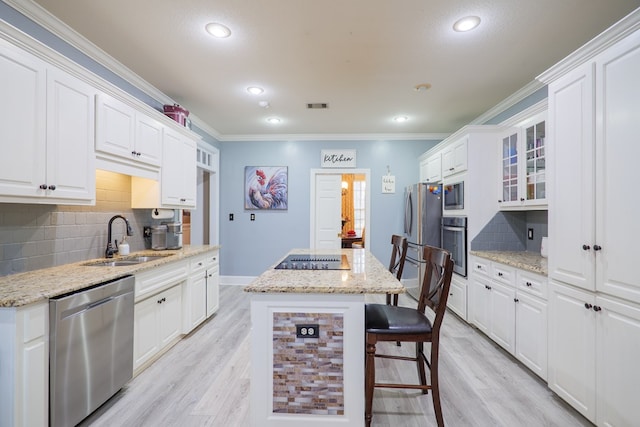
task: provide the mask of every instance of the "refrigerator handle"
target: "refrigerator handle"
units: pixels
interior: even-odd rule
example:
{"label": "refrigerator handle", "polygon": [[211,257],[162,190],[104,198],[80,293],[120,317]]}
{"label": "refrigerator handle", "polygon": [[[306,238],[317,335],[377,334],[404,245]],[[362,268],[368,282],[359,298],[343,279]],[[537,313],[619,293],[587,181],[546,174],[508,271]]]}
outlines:
{"label": "refrigerator handle", "polygon": [[405,210],[404,227],[404,231],[406,235],[411,235],[412,224],[413,220],[412,197],[412,193],[413,192],[409,191],[405,200]]}

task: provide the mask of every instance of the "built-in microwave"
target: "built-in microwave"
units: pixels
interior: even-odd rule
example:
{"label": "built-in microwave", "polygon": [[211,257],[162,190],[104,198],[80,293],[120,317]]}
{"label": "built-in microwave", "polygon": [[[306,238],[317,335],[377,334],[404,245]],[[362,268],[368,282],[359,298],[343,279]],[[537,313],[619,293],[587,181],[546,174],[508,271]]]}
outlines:
{"label": "built-in microwave", "polygon": [[443,205],[444,210],[455,210],[464,209],[464,182],[457,182],[443,185],[444,200]]}

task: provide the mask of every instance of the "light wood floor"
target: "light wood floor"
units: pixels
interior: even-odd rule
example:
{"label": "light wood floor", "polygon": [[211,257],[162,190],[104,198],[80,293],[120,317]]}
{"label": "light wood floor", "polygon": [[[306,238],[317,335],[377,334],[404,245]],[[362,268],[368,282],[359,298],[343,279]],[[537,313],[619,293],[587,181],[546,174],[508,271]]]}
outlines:
{"label": "light wood floor", "polygon": [[[83,422],[81,426],[180,426],[249,427],[249,332],[250,326],[249,297],[240,286],[221,286],[220,295],[221,304],[218,313],[181,341],[154,364],[131,381],[114,397]],[[445,317],[441,340],[440,372],[442,405],[446,426],[503,427],[524,426],[592,426],[589,422],[553,394],[542,381],[486,337],[449,312]],[[373,426],[435,426],[431,397],[414,391],[376,389],[374,400]],[[415,365],[411,363],[380,359],[377,366],[378,379],[394,378],[412,382],[416,379]],[[412,352],[412,347],[406,344],[399,349],[392,343],[383,343],[389,351]],[[400,303],[411,304],[409,297],[401,296]],[[381,297],[367,297],[371,302],[383,302]]]}

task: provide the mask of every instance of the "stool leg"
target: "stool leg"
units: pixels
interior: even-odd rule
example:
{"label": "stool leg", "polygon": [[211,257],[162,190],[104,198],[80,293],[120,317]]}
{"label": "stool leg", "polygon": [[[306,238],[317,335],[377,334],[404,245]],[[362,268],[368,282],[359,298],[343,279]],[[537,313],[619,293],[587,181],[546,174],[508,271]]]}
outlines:
{"label": "stool leg", "polygon": [[[418,372],[419,379],[422,386],[427,385],[426,376],[425,366],[425,362],[423,356],[423,348],[424,344],[421,342],[416,342],[416,360]],[[421,392],[424,394],[427,394],[429,390],[425,389]]]}
{"label": "stool leg", "polygon": [[375,360],[376,342],[375,338],[367,334],[366,337],[367,342],[366,347],[365,374],[365,425],[368,427],[371,425],[372,415],[372,404],[375,380]]}
{"label": "stool leg", "polygon": [[435,415],[438,427],[444,427],[444,423],[442,410],[441,406],[439,390],[438,369],[438,343],[436,342],[431,344],[431,358],[430,362],[431,366],[430,372],[431,380],[432,397]]}

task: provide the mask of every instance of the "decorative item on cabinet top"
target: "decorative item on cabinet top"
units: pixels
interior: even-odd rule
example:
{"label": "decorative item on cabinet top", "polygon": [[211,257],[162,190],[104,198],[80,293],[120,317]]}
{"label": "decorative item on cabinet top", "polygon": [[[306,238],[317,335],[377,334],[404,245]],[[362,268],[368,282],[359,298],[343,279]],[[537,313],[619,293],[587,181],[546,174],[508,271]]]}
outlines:
{"label": "decorative item on cabinet top", "polygon": [[164,114],[183,126],[188,127],[186,128],[191,128],[191,123],[188,118],[189,114],[189,111],[177,104],[171,105],[164,105],[163,108]]}

